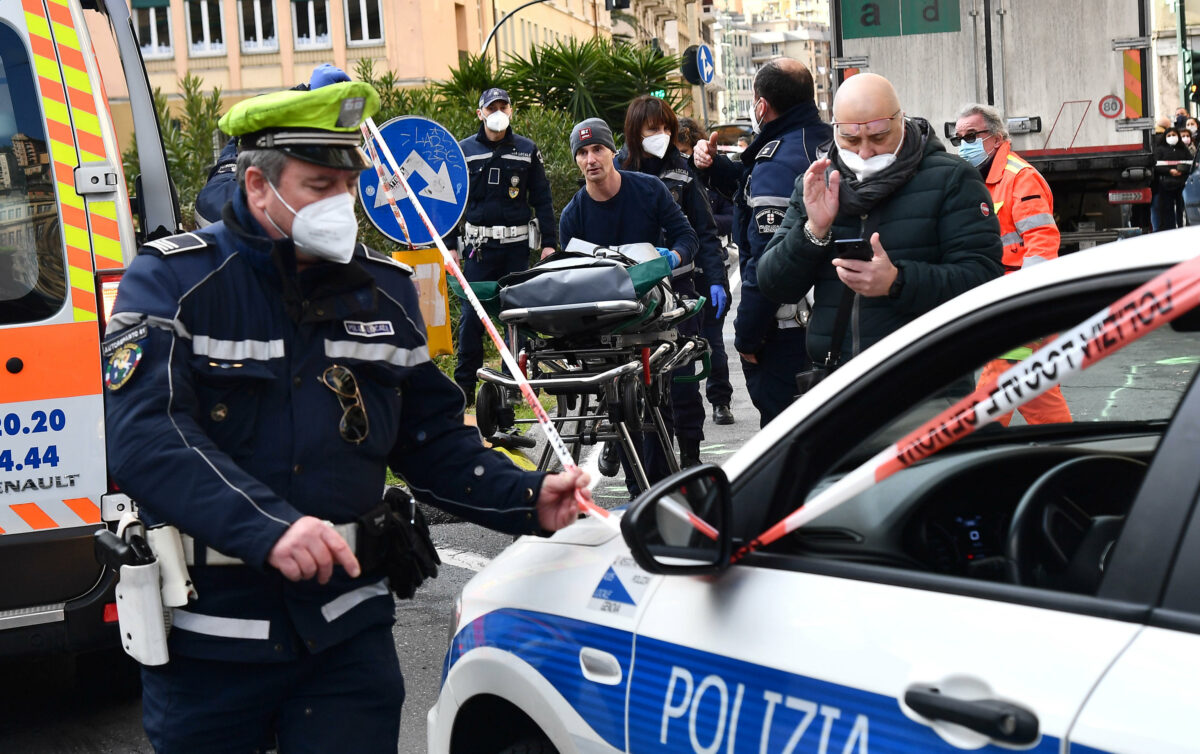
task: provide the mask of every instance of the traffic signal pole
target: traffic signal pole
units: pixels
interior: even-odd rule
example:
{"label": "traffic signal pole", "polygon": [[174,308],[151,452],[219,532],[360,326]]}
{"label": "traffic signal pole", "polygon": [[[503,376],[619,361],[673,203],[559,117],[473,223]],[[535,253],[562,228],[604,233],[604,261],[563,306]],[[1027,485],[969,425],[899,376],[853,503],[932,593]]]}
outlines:
{"label": "traffic signal pole", "polygon": [[1189,100],[1189,88],[1192,83],[1199,83],[1191,81],[1191,56],[1187,43],[1185,0],[1173,0],[1177,19],[1177,46],[1179,62],[1179,103],[1190,111]]}

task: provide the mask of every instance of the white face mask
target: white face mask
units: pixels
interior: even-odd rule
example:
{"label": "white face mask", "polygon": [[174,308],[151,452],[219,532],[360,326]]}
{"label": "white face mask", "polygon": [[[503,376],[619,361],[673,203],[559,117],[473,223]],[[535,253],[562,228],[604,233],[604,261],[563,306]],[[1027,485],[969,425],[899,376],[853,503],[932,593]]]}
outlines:
{"label": "white face mask", "polygon": [[506,131],[510,124],[510,118],[508,114],[500,110],[488,114],[484,121],[487,128],[493,132],[502,133]]}
{"label": "white face mask", "polygon": [[903,136],[895,150],[891,153],[874,155],[864,160],[856,152],[839,148],[837,155],[840,163],[848,170],[854,173],[859,182],[865,181],[890,167],[896,161],[896,156],[904,142]]}
{"label": "white face mask", "polygon": [[1180,139],[1176,136],[1168,136],[1165,140],[1167,144],[1173,146],[1177,144]]}
{"label": "white face mask", "polygon": [[[291,236],[298,250],[304,253],[320,259],[341,264],[348,263],[352,258],[356,242],[358,226],[354,211],[354,198],[348,191],[316,201],[296,211],[283,199],[273,184],[267,182],[275,195],[294,216]],[[285,233],[267,213],[267,219],[278,232]]]}
{"label": "white face mask", "polygon": [[670,136],[665,133],[659,133],[642,139],[642,147],[644,151],[653,156],[661,159],[665,154],[670,143]]}
{"label": "white face mask", "polygon": [[761,132],[762,124],[759,119],[757,113],[757,106],[758,100],[752,103],[752,108],[750,114],[752,132],[757,135]]}

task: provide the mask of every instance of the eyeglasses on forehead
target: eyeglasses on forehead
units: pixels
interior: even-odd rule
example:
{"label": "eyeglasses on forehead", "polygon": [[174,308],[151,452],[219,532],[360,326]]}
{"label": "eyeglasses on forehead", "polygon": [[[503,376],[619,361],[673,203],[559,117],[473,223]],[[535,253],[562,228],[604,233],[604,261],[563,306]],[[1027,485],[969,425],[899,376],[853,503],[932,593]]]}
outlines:
{"label": "eyeglasses on forehead", "polygon": [[888,117],[859,122],[835,121],[831,124],[836,127],[840,135],[848,137],[857,136],[864,132],[868,135],[880,135],[886,133],[890,130],[892,122],[901,114],[899,109]]}
{"label": "eyeglasses on forehead", "polygon": [[991,134],[989,130],[976,131],[972,130],[965,134],[961,135],[957,135],[950,137],[950,141],[953,146],[958,147],[962,142],[973,143],[979,138],[986,134]]}

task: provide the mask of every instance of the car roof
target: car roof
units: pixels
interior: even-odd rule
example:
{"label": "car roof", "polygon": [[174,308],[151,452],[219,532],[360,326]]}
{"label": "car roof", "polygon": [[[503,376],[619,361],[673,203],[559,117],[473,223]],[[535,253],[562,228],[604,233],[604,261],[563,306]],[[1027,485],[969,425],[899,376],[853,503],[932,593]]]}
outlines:
{"label": "car roof", "polygon": [[1189,227],[1125,239],[1074,253],[1023,269],[1017,274],[1008,274],[965,292],[895,331],[851,360],[794,402],[721,465],[732,481],[760,456],[773,447],[802,419],[834,397],[847,386],[917,340],[973,312],[1017,295],[1070,282],[1136,270],[1165,268],[1194,257],[1200,247],[1200,227]]}

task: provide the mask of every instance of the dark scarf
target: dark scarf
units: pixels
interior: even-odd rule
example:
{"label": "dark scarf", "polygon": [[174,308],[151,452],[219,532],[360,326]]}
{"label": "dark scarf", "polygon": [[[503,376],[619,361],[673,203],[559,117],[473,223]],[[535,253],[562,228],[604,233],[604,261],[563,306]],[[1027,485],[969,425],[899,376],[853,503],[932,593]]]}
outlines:
{"label": "dark scarf", "polygon": [[888,168],[864,181],[859,181],[852,172],[839,168],[836,143],[833,139],[818,149],[818,158],[829,157],[831,162],[826,171],[826,182],[834,169],[839,170],[841,177],[839,197],[839,213],[866,214],[911,179],[924,156],[931,136],[936,147],[944,150],[926,120],[916,117],[905,119],[905,133],[902,144],[894,162]]}

